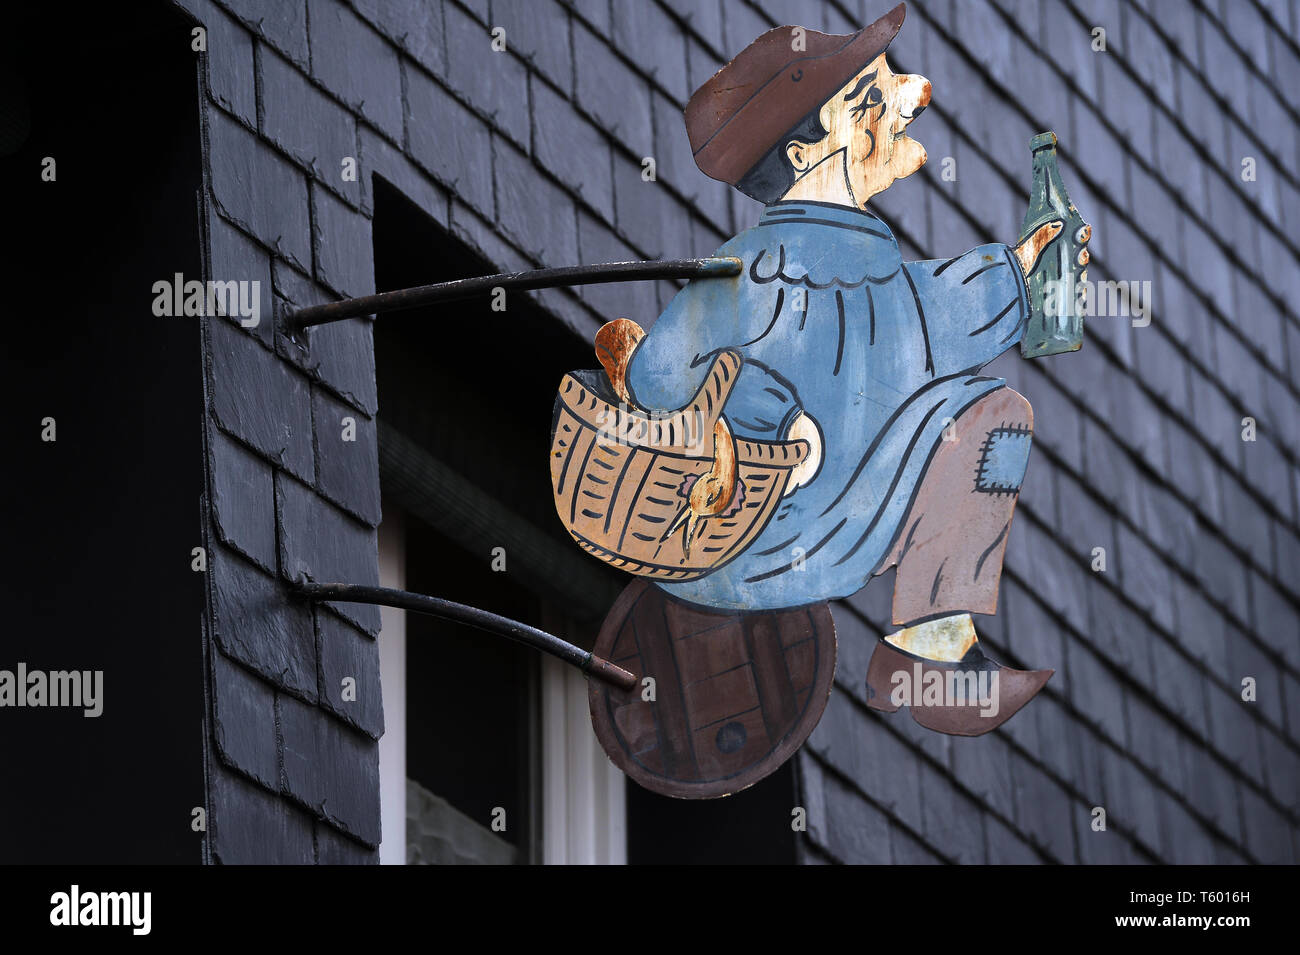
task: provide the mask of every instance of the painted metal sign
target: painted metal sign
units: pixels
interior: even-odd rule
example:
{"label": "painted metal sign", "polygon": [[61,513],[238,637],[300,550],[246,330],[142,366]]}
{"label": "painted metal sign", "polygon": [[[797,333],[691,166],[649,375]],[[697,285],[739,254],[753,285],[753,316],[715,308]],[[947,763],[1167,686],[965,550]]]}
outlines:
{"label": "painted metal sign", "polygon": [[1029,401],[980,368],[1017,344],[1027,358],[1080,348],[1081,310],[1072,285],[1083,279],[1090,231],[1064,193],[1050,133],[1034,138],[1032,195],[1023,234],[1012,244],[990,243],[944,260],[904,262],[891,227],[867,209],[870,199],[922,166],[927,154],[908,129],[930,102],[931,85],[922,75],[894,73],[885,52],[905,18],[902,4],[857,34],[833,36],[790,25],[764,33],[693,94],[684,115],[698,168],[766,204],[757,224],[726,242],[714,256],[740,261],[739,275],[691,280],[647,332],[624,317],[601,328],[595,343],[602,369],[565,375],[555,405],[550,464],[556,510],[574,540],[590,554],[636,576],[605,622],[594,653],[642,677],[631,690],[592,681],[589,700],[595,729],[611,759],[642,785],[674,796],[700,798],[737,792],[773,771],[806,740],[825,707],[835,666],[835,637],[828,602],[849,596],[894,567],[893,634],[877,645],[865,678],[870,706],[889,712],[906,705],[919,724],[944,733],[978,736],[1005,722],[1044,686],[1052,670],[1021,671],[996,663],[983,650],[970,614],[993,614],[1008,532],[1032,445],[1033,417]]}

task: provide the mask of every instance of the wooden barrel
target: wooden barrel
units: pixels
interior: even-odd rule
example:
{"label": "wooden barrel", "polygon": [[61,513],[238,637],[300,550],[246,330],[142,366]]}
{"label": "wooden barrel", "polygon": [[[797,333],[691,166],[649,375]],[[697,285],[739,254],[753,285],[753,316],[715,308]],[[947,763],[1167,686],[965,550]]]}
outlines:
{"label": "wooden barrel", "polygon": [[633,780],[648,789],[671,797],[700,799],[725,796],[749,787],[780,767],[812,733],[827,704],[835,671],[836,641],[831,611],[825,602],[788,610],[730,613],[703,608],[678,600],[647,580],[631,581],[606,618],[593,651],[638,675],[654,679],[652,701],[644,683],[627,692],[589,680],[589,704],[595,732],[609,758]]}
{"label": "wooden barrel", "polygon": [[629,573],[669,581],[693,580],[729,562],[755,539],[770,520],[788,484],[791,471],[809,452],[807,442],[736,440],[737,490],[730,507],[707,521],[688,558],[683,530],[666,534],[687,503],[690,484],[711,469],[713,427],[736,380],[743,360],[735,351],[724,351],[717,356],[691,404],[669,415],[655,416],[614,401],[602,372],[576,372],[566,375],[560,385],[553,420],[550,460],[556,511],[574,540],[589,553]]}

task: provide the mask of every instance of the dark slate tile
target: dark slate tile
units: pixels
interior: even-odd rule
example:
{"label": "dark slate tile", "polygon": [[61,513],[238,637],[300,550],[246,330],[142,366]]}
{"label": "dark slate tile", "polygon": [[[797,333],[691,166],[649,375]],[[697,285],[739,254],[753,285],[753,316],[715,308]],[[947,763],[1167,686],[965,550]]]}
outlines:
{"label": "dark slate tile", "polygon": [[1300,682],[1289,674],[1283,673],[1281,676],[1287,714],[1286,723],[1288,735],[1292,741],[1300,742]]}
{"label": "dark slate tile", "polygon": [[607,221],[614,221],[614,207],[610,145],[601,130],[577,114],[568,102],[538,79],[534,78],[530,80],[533,90],[534,106],[538,119],[534,126],[532,148],[533,155],[541,165],[580,195]]}
{"label": "dark slate tile", "polygon": [[271,466],[214,428],[209,434],[213,521],[217,535],[225,543],[236,549],[271,573],[276,572],[275,519],[273,472]]}
{"label": "dark slate tile", "polygon": [[1128,694],[1127,703],[1128,726],[1129,730],[1128,752],[1147,769],[1153,772],[1174,792],[1181,792],[1185,784],[1184,770],[1179,753],[1179,740],[1183,732],[1138,694]]}
{"label": "dark slate tile", "polygon": [[288,793],[327,821],[371,846],[377,847],[380,840],[380,821],[378,747],[376,742],[350,729],[318,708],[281,695],[277,704],[283,745],[283,779]]}
{"label": "dark slate tile", "polygon": [[986,860],[981,811],[978,805],[956,789],[955,782],[926,764],[921,764],[923,832],[927,843],[939,849],[944,855],[960,864],[983,864]]}
{"label": "dark slate tile", "polygon": [[1158,855],[1160,844],[1160,829],[1156,790],[1150,778],[1146,777],[1127,756],[1108,749],[1104,756],[1103,771],[1105,779],[1106,797],[1103,805],[1106,810],[1108,828],[1115,828],[1128,833],[1149,852]]}
{"label": "dark slate tile", "polygon": [[546,267],[556,267],[577,263],[577,233],[574,201],[557,186],[538,176],[527,157],[502,140],[496,140],[495,145],[494,177],[499,213],[499,225],[502,231]]}
{"label": "dark slate tile", "polygon": [[521,148],[528,148],[531,112],[528,97],[527,69],[516,56],[507,30],[506,49],[495,52],[490,29],[481,25],[452,4],[444,4],[448,62],[445,81],[476,109],[489,118],[490,123]]}
{"label": "dark slate tile", "polygon": [[1081,644],[1070,640],[1068,656],[1071,680],[1071,700],[1084,719],[1100,727],[1107,739],[1122,745],[1127,738],[1124,702],[1125,690],[1116,677],[1104,667],[1095,655]]}
{"label": "dark slate tile", "polygon": [[230,765],[251,776],[268,789],[278,790],[278,767],[274,693],[271,687],[232,662],[219,651],[212,654],[213,718],[213,735],[218,755]]}
{"label": "dark slate tile", "polygon": [[[1290,447],[1282,436],[1275,433],[1267,433],[1264,438],[1250,445],[1244,452],[1244,468],[1248,483],[1262,499],[1263,506],[1268,507],[1270,520],[1294,521],[1298,509],[1294,493],[1296,487],[1293,478],[1298,469],[1291,465],[1278,447]],[[1259,565],[1281,575],[1282,568],[1274,566],[1270,560],[1261,555]]]}
{"label": "dark slate tile", "polygon": [[494,215],[491,136],[487,124],[459,103],[445,90],[418,70],[405,70],[407,81],[407,125],[410,155],[459,198],[488,218]]}
{"label": "dark slate tile", "polygon": [[640,164],[616,155],[614,166],[614,187],[618,230],[647,258],[673,258],[679,254],[677,250],[687,248],[691,239],[689,210],[662,183],[643,181]]}
{"label": "dark slate tile", "polygon": [[[900,712],[878,719],[868,715],[844,694],[832,693],[827,708],[818,727],[809,738],[808,745],[820,756],[853,781],[879,805],[895,814],[919,831],[921,826],[919,769],[915,754],[902,743],[883,725],[886,720],[911,719],[908,714]],[[893,772],[880,773],[880,766],[897,767]]]}
{"label": "dark slate tile", "polygon": [[361,186],[363,212],[374,215],[373,180],[377,176],[392,185],[426,214],[446,228],[449,219],[448,196],[447,191],[435,183],[429,175],[418,168],[407,155],[368,128],[363,126],[361,133],[361,173],[359,178]]}
{"label": "dark slate tile", "polygon": [[247,26],[301,66],[306,66],[309,58],[308,49],[306,6],[305,0],[285,0],[269,5],[259,0],[220,0],[223,4],[240,18]]}
{"label": "dark slate tile", "polygon": [[650,3],[613,5],[613,30],[612,41],[615,48],[629,53],[640,69],[651,74],[676,100],[684,105],[694,87],[688,88],[688,76],[684,35],[661,6]]}
{"label": "dark slate tile", "polygon": [[[350,517],[301,484],[278,473],[277,478],[277,523],[279,535],[281,573],[290,581],[306,577],[317,582],[336,582],[374,586],[378,585],[376,533]],[[379,629],[379,610],[371,605],[330,603],[369,634],[377,634]]]}
{"label": "dark slate tile", "polygon": [[1239,783],[1246,842],[1252,855],[1262,863],[1272,865],[1293,865],[1297,858],[1296,849],[1293,839],[1293,828],[1286,818],[1273,806],[1247,785]]}
{"label": "dark slate tile", "polygon": [[284,586],[229,552],[219,548],[209,555],[209,570],[213,578],[213,605],[214,633],[218,646],[228,655],[249,667],[272,683],[310,699],[315,699],[317,688],[316,645],[311,611],[306,603],[291,598]]}
{"label": "dark slate tile", "polygon": [[211,767],[209,798],[209,842],[214,863],[230,865],[308,865],[314,862],[312,820],[295,806],[218,764]]}
{"label": "dark slate tile", "polygon": [[1153,642],[1150,628],[1130,605],[1124,601],[1121,591],[1108,580],[1097,580],[1089,592],[1092,623],[1084,638],[1092,650],[1140,685],[1148,685],[1152,679],[1151,646]]}
{"label": "dark slate tile", "polygon": [[313,75],[353,109],[391,138],[400,141],[402,134],[402,85],[397,51],[338,0],[310,0],[308,18]]}
{"label": "dark slate tile", "polygon": [[264,51],[259,58],[264,105],[262,133],[314,173],[325,186],[341,194],[355,205],[361,200],[359,180],[345,180],[343,162],[346,158],[357,159],[357,125],[351,114],[312,85],[297,68],[271,51]]}
{"label": "dark slate tile", "polygon": [[347,837],[326,823],[316,822],[314,825],[318,865],[379,865],[379,853],[377,849],[367,847]]}
{"label": "dark slate tile", "polygon": [[1170,634],[1175,628],[1174,611],[1173,576],[1158,555],[1140,538],[1122,523],[1118,528],[1116,553],[1113,560],[1118,567],[1121,585],[1126,596],[1151,614],[1156,624]]}
{"label": "dark slate tile", "polygon": [[335,503],[369,525],[377,526],[381,516],[376,424],[373,419],[357,413],[353,408],[333,399],[319,389],[313,389],[313,416],[316,438],[317,466],[320,490]]}
{"label": "dark slate tile", "polygon": [[286,308],[301,308],[334,300],[322,287],[276,259],[272,266],[277,297],[277,352],[367,414],[372,416],[377,409],[377,392],[374,368],[372,319],[361,318],[315,327],[298,333],[295,341],[290,341],[283,329],[283,313]]}
{"label": "dark slate tile", "polygon": [[1065,790],[1017,754],[1013,754],[1011,762],[1013,776],[1016,784],[1017,824],[1035,844],[1044,850],[1055,860],[1066,863],[1075,861],[1074,827],[1073,814],[1079,809]]}
{"label": "dark slate tile", "polygon": [[[1074,477],[1063,473],[1059,476],[1060,518],[1054,528],[1062,546],[1092,574],[1102,581],[1117,579],[1117,569],[1113,563],[1115,543],[1115,524],[1112,512],[1100,504]],[[1104,547],[1106,554],[1105,570],[1092,570],[1095,547]]]}
{"label": "dark slate tile", "polygon": [[318,186],[312,186],[313,232],[316,249],[316,278],[345,298],[357,297],[375,293],[371,220],[352,209]]}
{"label": "dark slate tile", "polygon": [[208,321],[212,391],[212,410],[219,425],[277,463],[307,480],[311,480],[314,472],[311,441],[310,395],[308,383],[249,335],[224,320]]}
{"label": "dark slate tile", "polygon": [[[376,640],[363,635],[330,613],[322,612],[317,615],[317,622],[320,652],[320,703],[344,720],[377,740],[385,731],[380,681],[379,647]],[[352,684],[345,687],[344,680],[351,680]]]}
{"label": "dark slate tile", "polygon": [[[1091,547],[1082,553],[1065,547],[1040,526],[1023,519],[1016,523],[1023,525],[1026,549],[1022,557],[1030,565],[1030,584],[1037,595],[1048,602],[1053,612],[1063,617],[1068,624],[1079,630],[1086,630],[1089,624],[1086,591],[1091,575]],[[1026,633],[1016,633],[1013,628],[1013,643],[1018,654],[1022,645],[1035,651],[1054,649],[1052,636],[1045,634],[1039,636]]]}
{"label": "dark slate tile", "polygon": [[1207,533],[1200,536],[1197,547],[1190,556],[1192,573],[1209,594],[1217,601],[1226,606],[1228,614],[1242,621],[1250,619],[1250,594],[1247,578],[1248,571],[1241,560],[1217,537]]}
{"label": "dark slate tile", "polygon": [[1214,758],[1203,745],[1184,735],[1179,741],[1179,749],[1187,779],[1187,788],[1183,793],[1193,808],[1215,824],[1232,839],[1240,839],[1240,815],[1234,773]]}
{"label": "dark slate tile", "polygon": [[1252,570],[1250,583],[1252,595],[1254,631],[1258,638],[1286,660],[1293,669],[1300,669],[1300,639],[1296,639],[1300,631],[1300,614],[1293,603],[1288,600],[1270,583]]}
{"label": "dark slate tile", "polygon": [[221,111],[207,111],[212,197],[219,211],[238,226],[256,237],[264,244],[301,267],[308,267],[311,262],[310,226],[306,179],[295,167]]}
{"label": "dark slate tile", "polygon": [[1242,701],[1239,692],[1227,692],[1211,684],[1206,692],[1210,732],[1215,751],[1223,758],[1257,782],[1262,782],[1263,776],[1260,752],[1259,731],[1253,710],[1253,705]]}
{"label": "dark slate tile", "polygon": [[410,2],[394,3],[389,0],[355,0],[354,4],[359,14],[428,70],[440,76],[446,72],[445,33],[441,0],[414,0]]}
{"label": "dark slate tile", "polygon": [[893,865],[929,865],[942,864],[944,860],[922,842],[917,839],[901,826],[895,823],[891,825],[890,836],[891,857]]}
{"label": "dark slate tile", "polygon": [[458,195],[453,192],[450,203],[450,220],[452,233],[478,253],[499,272],[521,271],[538,267],[538,263],[529,257],[532,253],[518,249],[502,232],[498,223],[489,217],[485,218],[481,212],[460,201]]}
{"label": "dark slate tile", "polygon": [[1163,638],[1149,641],[1149,654],[1152,676],[1142,685],[1150,687],[1154,696],[1181,719],[1201,739],[1208,733],[1208,720],[1204,697],[1208,680],[1205,674]]}
{"label": "dark slate tile", "polygon": [[1015,816],[1014,781],[1011,771],[1011,748],[1002,734],[990,733],[982,736],[954,738],[951,749],[951,764],[953,775],[985,802],[987,806],[1003,816],[1010,818]]}
{"label": "dark slate tile", "polygon": [[723,30],[723,16],[721,0],[666,0],[666,5],[674,11],[692,30],[700,35],[713,49],[721,51],[725,46]]}
{"label": "dark slate tile", "polygon": [[1140,492],[1142,509],[1139,527],[1155,548],[1167,555],[1166,560],[1178,570],[1182,565],[1181,557],[1191,552],[1202,532],[1197,522],[1195,512],[1185,504],[1166,486],[1154,480],[1147,480],[1141,485]]}
{"label": "dark slate tile", "polygon": [[596,37],[586,27],[575,24],[573,37],[577,79],[576,99],[583,109],[592,114],[606,131],[637,155],[649,155],[653,142],[650,85],[617,58],[604,39]]}
{"label": "dark slate tile", "polygon": [[1198,590],[1179,578],[1175,585],[1178,625],[1175,635],[1176,642],[1194,657],[1199,660],[1213,673],[1222,673],[1227,663],[1227,621],[1204,597]]}
{"label": "dark slate tile", "polygon": [[[571,89],[573,65],[568,11],[565,5],[549,0],[530,0],[524,3],[498,0],[491,8],[491,26],[506,29],[507,46],[566,93]],[[549,114],[534,105],[534,116],[543,117]]]}
{"label": "dark slate tile", "polygon": [[233,113],[250,126],[257,126],[253,39],[245,29],[208,0],[192,0],[190,8],[207,32],[207,52],[206,61],[208,85],[212,98],[223,108]]}
{"label": "dark slate tile", "polygon": [[[660,312],[653,283],[645,282],[588,285],[579,290],[583,300],[608,320],[619,317],[629,317],[648,329]],[[586,263],[627,261],[636,260],[639,256],[617,237],[613,231],[585,211],[580,209],[578,216],[579,261]]]}
{"label": "dark slate tile", "polygon": [[[1246,551],[1255,566],[1269,573],[1272,569],[1272,545],[1270,533],[1270,516],[1255,498],[1236,479],[1227,479],[1222,482],[1224,513],[1224,528],[1236,546]],[[1247,456],[1257,453],[1254,446],[1247,445]]]}
{"label": "dark slate tile", "polygon": [[835,776],[826,776],[825,788],[827,844],[838,858],[849,864],[888,864],[890,860],[890,823],[886,816],[854,790],[846,786]]}
{"label": "dark slate tile", "polygon": [[1193,502],[1199,511],[1216,523],[1222,521],[1222,498],[1218,477],[1221,470],[1212,460],[1209,454],[1193,433],[1185,429],[1182,425],[1167,420],[1166,427],[1166,438],[1169,466],[1165,473],[1171,486]]}
{"label": "dark slate tile", "polygon": [[1172,796],[1164,792],[1157,795],[1160,818],[1161,834],[1160,853],[1162,858],[1175,865],[1212,865],[1216,864],[1215,841],[1211,833]]}
{"label": "dark slate tile", "polygon": [[1068,783],[1072,782],[1075,769],[1075,755],[1074,750],[1076,729],[1080,728],[1063,703],[1047,693],[1040,693],[1026,708],[1026,719],[1031,717],[1036,721],[1040,750],[1036,755],[1043,763],[1048,771]]}
{"label": "dark slate tile", "polygon": [[1113,505],[1122,514],[1132,520],[1140,520],[1140,498],[1138,489],[1141,478],[1137,468],[1117,443],[1093,419],[1084,419],[1083,427],[1084,476],[1091,488],[1106,501]]}
{"label": "dark slate tile", "polygon": [[593,28],[603,35],[608,35],[610,28],[610,7],[607,0],[572,0],[571,5],[580,17]]}
{"label": "dark slate tile", "polygon": [[[274,342],[274,302],[270,255],[260,246],[219,216],[209,216],[210,279],[217,282],[243,282],[256,283],[257,307],[257,323],[249,326],[253,335],[269,347]],[[253,319],[236,314],[228,316],[230,323],[239,324]],[[253,292],[251,284],[248,291]]]}
{"label": "dark slate tile", "polygon": [[1300,811],[1300,757],[1282,736],[1270,729],[1261,729],[1260,733],[1264,762],[1266,788],[1275,801],[1293,813]]}
{"label": "dark slate tile", "polygon": [[800,748],[792,759],[795,769],[797,805],[803,807],[807,814],[806,839],[822,849],[830,847],[830,838],[827,826],[826,785],[827,772],[809,749]]}
{"label": "dark slate tile", "polygon": [[984,816],[985,836],[988,848],[988,864],[993,865],[1027,865],[1042,864],[1042,859],[1021,834],[1009,828],[986,812]]}

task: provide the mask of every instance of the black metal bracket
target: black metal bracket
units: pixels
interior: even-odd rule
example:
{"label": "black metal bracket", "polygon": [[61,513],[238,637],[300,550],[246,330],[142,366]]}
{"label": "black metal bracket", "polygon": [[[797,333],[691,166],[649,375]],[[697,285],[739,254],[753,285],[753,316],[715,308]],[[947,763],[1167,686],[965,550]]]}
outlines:
{"label": "black metal bracket", "polygon": [[549,654],[564,662],[577,667],[589,676],[622,690],[632,690],[639,680],[635,675],[594,654],[549,633],[511,619],[466,605],[439,598],[396,589],[338,583],[322,583],[301,581],[294,584],[295,591],[308,599],[382,605],[408,610],[462,623],[512,640]]}
{"label": "black metal bracket", "polygon": [[286,320],[291,333],[314,326],[365,316],[373,313],[396,311],[438,302],[453,301],[491,292],[495,289],[519,290],[643,280],[733,277],[740,274],[744,264],[735,257],[707,257],[692,259],[610,263],[544,269],[471,278],[385,292],[303,308],[287,313]]}

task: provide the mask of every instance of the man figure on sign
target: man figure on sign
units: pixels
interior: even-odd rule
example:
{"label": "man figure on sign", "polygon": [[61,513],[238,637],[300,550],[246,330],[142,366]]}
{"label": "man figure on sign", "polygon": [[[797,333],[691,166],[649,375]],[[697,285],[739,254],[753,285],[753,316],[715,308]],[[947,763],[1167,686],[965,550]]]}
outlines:
{"label": "man figure on sign", "polygon": [[[656,413],[682,408],[697,393],[717,353],[734,349],[744,360],[719,428],[717,462],[735,459],[727,443],[742,439],[806,441],[809,449],[765,529],[744,551],[706,575],[680,582],[655,581],[664,592],[694,605],[746,613],[800,607],[852,595],[877,575],[896,565],[892,634],[875,649],[868,678],[870,704],[890,711],[893,674],[961,668],[1000,678],[1000,707],[912,706],[913,718],[937,731],[976,736],[1004,722],[1043,686],[1053,671],[1022,671],[1000,666],[983,655],[969,614],[994,613],[1005,544],[1031,446],[1032,412],[1028,401],[980,368],[1019,342],[1031,312],[1026,282],[1063,225],[1050,221],[1015,245],[987,244],[946,260],[904,262],[889,226],[867,209],[872,198],[926,163],[926,151],[908,132],[931,99],[931,83],[920,75],[894,73],[884,53],[905,18],[902,4],[867,28],[847,37],[782,26],[762,35],[694,93],[685,111],[688,134],[699,169],[767,205],[756,226],[731,239],[714,254],[742,260],[739,278],[692,281],[676,297],[647,334],[625,318],[604,326],[596,346],[615,389],[630,405]],[[688,549],[737,498],[735,468],[717,466],[697,483],[672,529]]]}

